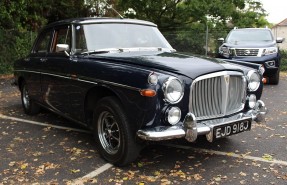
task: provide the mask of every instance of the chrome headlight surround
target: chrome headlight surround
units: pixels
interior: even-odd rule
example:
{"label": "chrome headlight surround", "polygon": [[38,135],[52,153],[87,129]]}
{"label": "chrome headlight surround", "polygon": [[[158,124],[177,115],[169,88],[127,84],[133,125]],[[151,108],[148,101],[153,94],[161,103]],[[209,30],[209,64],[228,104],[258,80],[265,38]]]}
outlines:
{"label": "chrome headlight surround", "polygon": [[174,125],[178,123],[180,121],[181,117],[181,112],[180,108],[176,107],[172,107],[168,109],[166,113],[167,117],[167,120],[169,124]]}
{"label": "chrome headlight surround", "polygon": [[276,54],[278,52],[278,48],[276,47],[271,47],[267,48],[264,48],[263,51],[262,56],[271,55],[272,54]]}
{"label": "chrome headlight surround", "polygon": [[252,70],[248,72],[247,77],[248,83],[248,87],[249,91],[253,92],[257,90],[258,90],[258,89],[260,85],[261,79],[259,73],[254,70]]}
{"label": "chrome headlight surround", "polygon": [[162,89],[164,94],[165,100],[166,101],[172,104],[178,103],[182,98],[184,94],[184,87],[182,83],[178,78],[174,77],[169,77],[163,84]]}

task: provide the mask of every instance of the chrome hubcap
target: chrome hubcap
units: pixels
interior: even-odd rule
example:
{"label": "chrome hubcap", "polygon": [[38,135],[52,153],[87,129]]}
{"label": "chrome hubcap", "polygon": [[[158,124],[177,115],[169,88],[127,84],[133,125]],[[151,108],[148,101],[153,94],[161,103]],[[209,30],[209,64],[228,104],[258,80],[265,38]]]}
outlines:
{"label": "chrome hubcap", "polygon": [[23,94],[22,99],[23,97],[23,103],[26,109],[28,109],[30,105],[30,98],[28,92],[26,88],[26,86],[24,86],[23,89]]}
{"label": "chrome hubcap", "polygon": [[120,142],[120,136],[119,127],[117,122],[114,117],[110,112],[105,111],[101,113],[98,120],[98,135],[102,146],[106,152],[110,154],[114,154],[119,150]]}

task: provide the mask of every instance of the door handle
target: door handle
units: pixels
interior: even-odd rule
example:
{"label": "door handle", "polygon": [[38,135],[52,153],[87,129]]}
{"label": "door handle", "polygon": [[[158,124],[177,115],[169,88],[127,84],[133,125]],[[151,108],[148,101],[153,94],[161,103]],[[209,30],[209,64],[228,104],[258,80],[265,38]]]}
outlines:
{"label": "door handle", "polygon": [[29,62],[30,60],[30,58],[25,58],[24,60],[25,62]]}
{"label": "door handle", "polygon": [[41,58],[40,61],[42,62],[46,62],[47,60],[47,58]]}

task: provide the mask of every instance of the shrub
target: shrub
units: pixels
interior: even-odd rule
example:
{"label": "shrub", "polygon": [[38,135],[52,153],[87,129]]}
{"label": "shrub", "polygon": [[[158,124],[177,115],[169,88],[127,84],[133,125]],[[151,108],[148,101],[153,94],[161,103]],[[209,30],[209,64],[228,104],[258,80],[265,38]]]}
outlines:
{"label": "shrub", "polygon": [[30,32],[19,32],[11,30],[12,31],[8,31],[1,29],[0,30],[0,74],[11,74],[13,71],[13,65],[14,61],[18,59],[27,55],[30,49],[32,44],[32,40],[34,39],[35,35],[34,33]]}
{"label": "shrub", "polygon": [[282,50],[281,53],[281,58],[282,56],[281,63],[281,71],[287,71],[287,50]]}

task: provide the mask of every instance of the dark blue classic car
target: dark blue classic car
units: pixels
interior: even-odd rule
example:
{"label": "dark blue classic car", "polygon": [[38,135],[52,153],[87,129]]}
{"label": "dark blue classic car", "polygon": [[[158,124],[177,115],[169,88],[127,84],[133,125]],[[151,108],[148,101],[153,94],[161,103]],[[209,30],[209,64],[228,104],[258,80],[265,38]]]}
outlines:
{"label": "dark blue classic car", "polygon": [[45,108],[87,127],[93,131],[98,150],[104,159],[117,165],[125,165],[135,160],[146,141],[155,141],[184,138],[191,142],[195,141],[199,135],[205,135],[209,142],[228,136],[250,130],[253,121],[263,121],[266,110],[264,103],[260,100],[263,85],[260,66],[242,62],[226,61],[200,57],[179,53],[173,49],[153,23],[137,20],[101,18],[84,18],[59,21],[46,26],[40,33],[34,44],[30,54],[26,57],[15,62],[15,83],[19,86],[24,112],[31,115],[38,113],[41,108]]}

